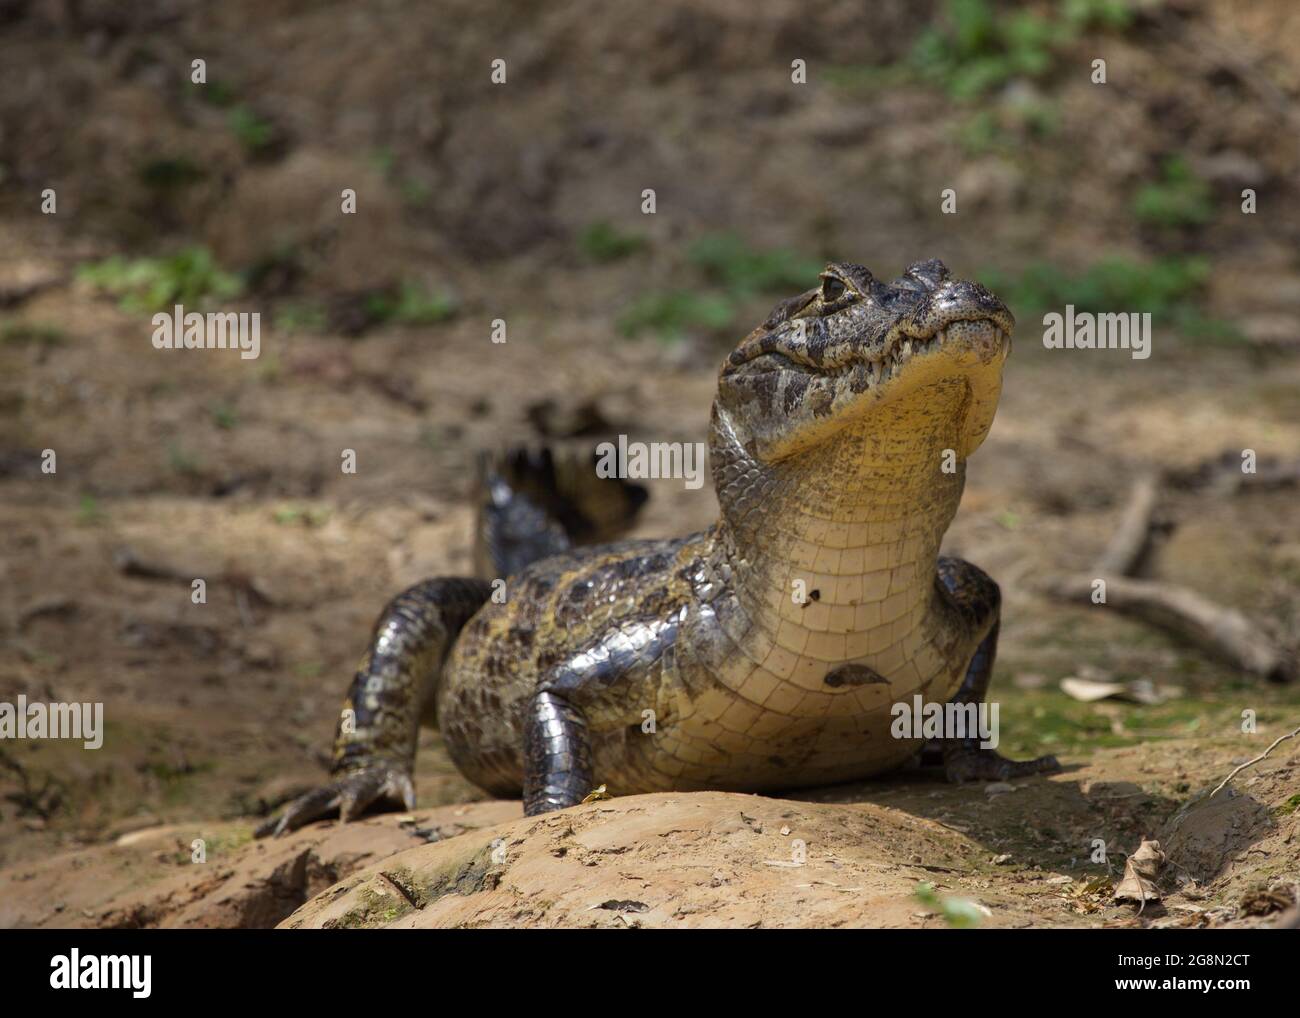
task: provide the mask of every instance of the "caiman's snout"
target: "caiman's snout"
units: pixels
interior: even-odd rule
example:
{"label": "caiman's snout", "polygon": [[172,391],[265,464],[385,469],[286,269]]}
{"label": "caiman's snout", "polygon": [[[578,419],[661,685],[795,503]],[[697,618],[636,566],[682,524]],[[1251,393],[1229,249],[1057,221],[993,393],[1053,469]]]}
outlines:
{"label": "caiman's snout", "polygon": [[920,298],[910,315],[904,315],[900,330],[906,336],[923,339],[944,333],[948,342],[976,345],[996,344],[1000,336],[1009,337],[1015,324],[1012,314],[1002,301],[979,283],[948,278],[944,269],[944,278],[920,294]]}

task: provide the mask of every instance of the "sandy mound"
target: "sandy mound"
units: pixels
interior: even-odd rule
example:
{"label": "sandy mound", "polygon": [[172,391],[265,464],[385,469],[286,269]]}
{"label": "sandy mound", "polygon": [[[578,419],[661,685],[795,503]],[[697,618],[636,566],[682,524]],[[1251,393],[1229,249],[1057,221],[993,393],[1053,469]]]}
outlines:
{"label": "sandy mound", "polygon": [[[541,927],[834,927],[838,926],[917,927],[942,921],[913,896],[920,883],[989,868],[987,857],[961,834],[938,823],[870,804],[806,803],[727,793],[639,795],[589,804],[544,817],[527,818],[440,843],[409,849],[356,873],[310,901],[281,924],[285,928],[518,926]],[[1028,925],[1030,913],[987,881],[980,902],[990,910],[985,926]],[[904,849],[902,857],[882,852],[885,843]]]}

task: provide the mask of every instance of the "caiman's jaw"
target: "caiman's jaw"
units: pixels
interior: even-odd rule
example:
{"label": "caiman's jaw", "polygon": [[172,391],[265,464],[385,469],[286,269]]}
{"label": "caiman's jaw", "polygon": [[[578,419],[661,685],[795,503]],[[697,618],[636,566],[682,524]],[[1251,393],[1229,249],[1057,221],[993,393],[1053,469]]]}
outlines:
{"label": "caiman's jaw", "polygon": [[888,284],[878,282],[860,265],[832,264],[823,272],[821,286],[784,302],[729,357],[720,374],[718,406],[759,460],[775,461],[822,442],[849,425],[878,412],[884,419],[903,412],[899,404],[921,398],[932,413],[963,414],[958,437],[962,458],[978,446],[990,427],[999,395],[1002,366],[1008,354],[1014,320],[1003,302],[977,283],[951,279],[940,261],[913,264],[904,276]]}

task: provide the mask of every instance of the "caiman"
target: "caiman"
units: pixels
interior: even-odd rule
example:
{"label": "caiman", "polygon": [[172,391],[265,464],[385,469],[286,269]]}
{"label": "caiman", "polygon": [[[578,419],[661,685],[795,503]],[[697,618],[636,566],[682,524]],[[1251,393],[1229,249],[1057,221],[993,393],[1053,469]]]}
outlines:
{"label": "caiman", "polygon": [[982,570],[960,559],[940,556],[941,541],[959,506],[968,458],[983,441],[995,416],[1014,320],[1005,304],[978,283],[953,279],[942,263],[931,259],[886,284],[858,264],[831,263],[815,288],[782,302],[731,352],[721,367],[710,423],[710,463],[721,513],[713,527],[683,538],[572,547],[544,506],[499,476],[488,487],[488,516],[500,583],[470,578],[432,578],[399,594],[383,611],[349,691],[336,735],[333,778],[264,824],[258,833],[281,833],[337,811],[346,820],[372,808],[414,808],[413,768],[419,722],[436,720],[451,758],[466,778],[495,796],[522,797],[527,815],[573,806],[602,784],[613,794],[709,789],[763,792],[868,778],[928,753],[952,781],[1003,779],[1058,770],[1054,757],[1011,762],[969,734],[933,741],[891,731],[896,702],[982,704],[989,686],[999,630],[1000,589]]}

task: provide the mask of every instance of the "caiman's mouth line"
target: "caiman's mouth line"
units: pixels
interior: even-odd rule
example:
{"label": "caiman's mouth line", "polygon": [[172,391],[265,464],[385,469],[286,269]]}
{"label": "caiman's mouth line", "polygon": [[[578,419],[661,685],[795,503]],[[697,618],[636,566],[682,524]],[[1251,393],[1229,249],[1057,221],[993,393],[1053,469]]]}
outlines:
{"label": "caiman's mouth line", "polygon": [[801,349],[766,350],[756,347],[742,360],[728,365],[727,375],[764,373],[770,371],[784,371],[816,377],[835,378],[859,371],[864,372],[871,383],[889,381],[908,361],[943,348],[956,334],[984,332],[980,339],[996,342],[999,352],[1005,352],[1010,342],[1010,330],[1002,327],[1002,323],[986,317],[953,319],[942,328],[927,335],[908,334],[907,326],[901,326],[891,332],[882,351],[873,357],[860,348],[855,349],[847,345],[835,353],[825,352],[819,361],[815,361]]}

